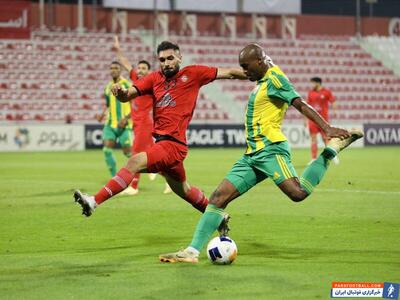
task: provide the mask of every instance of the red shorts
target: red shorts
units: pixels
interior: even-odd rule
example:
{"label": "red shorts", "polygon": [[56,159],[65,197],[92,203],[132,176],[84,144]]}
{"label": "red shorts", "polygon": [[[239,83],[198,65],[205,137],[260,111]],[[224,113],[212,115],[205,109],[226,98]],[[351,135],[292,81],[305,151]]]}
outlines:
{"label": "red shorts", "polygon": [[153,127],[151,123],[149,126],[139,125],[140,126],[135,126],[133,130],[134,134],[134,139],[132,147],[132,154],[134,154],[147,151],[154,143],[154,140],[152,135],[152,131]]}
{"label": "red shorts", "polygon": [[316,134],[320,133],[323,137],[325,137],[325,133],[323,131],[319,126],[318,128],[318,125],[311,121],[309,121],[308,124],[308,126],[310,134]]}
{"label": "red shorts", "polygon": [[167,140],[164,140],[156,143],[146,151],[147,157],[147,171],[150,173],[160,173],[173,179],[180,182],[184,182],[186,178],[183,162],[188,152],[187,146],[180,144],[176,142]]}

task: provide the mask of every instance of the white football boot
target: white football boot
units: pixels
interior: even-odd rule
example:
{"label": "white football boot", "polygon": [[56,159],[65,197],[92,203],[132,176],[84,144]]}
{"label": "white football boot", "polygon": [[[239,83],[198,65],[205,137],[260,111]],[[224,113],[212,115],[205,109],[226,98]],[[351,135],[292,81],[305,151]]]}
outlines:
{"label": "white football boot", "polygon": [[148,176],[150,181],[154,181],[156,179],[157,173],[148,173]]}
{"label": "white football boot", "polygon": [[171,188],[168,184],[169,183],[165,183],[165,190],[164,188],[163,194],[169,194],[173,192]]}
{"label": "white football boot", "polygon": [[327,147],[328,147],[336,151],[337,154],[341,151],[345,149],[347,147],[352,143],[361,138],[364,136],[362,131],[354,129],[350,130],[349,131],[350,135],[351,136],[342,140],[339,138],[333,138],[328,142]]}
{"label": "white football boot", "polygon": [[119,194],[122,195],[129,195],[131,196],[136,195],[140,192],[139,191],[138,189],[135,189],[131,186],[128,187],[123,191]]}
{"label": "white football boot", "polygon": [[74,192],[74,196],[75,202],[79,204],[82,208],[82,214],[86,216],[87,217],[91,216],[92,214],[95,210],[97,206],[97,204],[94,198],[94,196],[92,196],[85,194],[81,193],[78,189]]}
{"label": "white football boot", "polygon": [[186,249],[176,252],[163,254],[162,253],[159,257],[160,262],[177,263],[177,262],[196,263],[198,262],[198,258],[199,254]]}

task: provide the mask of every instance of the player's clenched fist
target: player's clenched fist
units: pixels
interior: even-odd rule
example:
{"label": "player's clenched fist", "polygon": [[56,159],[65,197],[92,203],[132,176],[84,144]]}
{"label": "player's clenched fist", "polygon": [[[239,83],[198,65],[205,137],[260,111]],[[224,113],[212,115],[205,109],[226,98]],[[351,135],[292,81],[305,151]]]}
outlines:
{"label": "player's clenched fist", "polygon": [[128,90],[124,88],[118,83],[114,84],[113,84],[111,88],[111,91],[116,98],[122,102],[125,102],[127,99]]}
{"label": "player's clenched fist", "polygon": [[111,86],[111,91],[113,94],[113,95],[117,97],[120,92],[121,94],[121,92],[123,89],[119,83],[116,83]]}

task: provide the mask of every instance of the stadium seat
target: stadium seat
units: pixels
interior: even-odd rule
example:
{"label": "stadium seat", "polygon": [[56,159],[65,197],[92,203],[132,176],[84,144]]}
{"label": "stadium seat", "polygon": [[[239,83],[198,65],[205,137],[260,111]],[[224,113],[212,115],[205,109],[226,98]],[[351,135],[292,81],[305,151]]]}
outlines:
{"label": "stadium seat", "polygon": [[[113,38],[111,34],[100,32],[90,32],[83,37],[74,32],[62,32],[59,28],[54,31],[33,31],[31,40],[25,41],[0,40],[0,91],[0,108],[5,109],[0,116],[2,120],[36,121],[51,120],[62,122],[70,118],[83,122],[94,122],[92,115],[100,110],[103,103],[102,90],[109,79],[108,64],[116,55],[110,51]],[[283,68],[301,95],[305,98],[310,87],[309,78],[313,76],[320,76],[324,78],[325,85],[333,90],[338,102],[338,112],[331,117],[336,122],[351,120],[363,121],[379,121],[381,117],[398,121],[400,96],[400,78],[378,60],[374,58],[349,37],[314,36],[304,36],[294,41],[271,39],[258,41],[267,49],[273,60]],[[253,40],[245,38],[231,39],[223,37],[210,36],[193,38],[184,36],[172,36],[171,39],[178,41],[183,52],[191,55],[192,59],[189,63],[223,66],[237,66],[237,54],[243,45]],[[225,102],[215,101],[213,93],[201,92],[194,117],[194,121],[231,121]],[[218,81],[213,83],[229,96],[242,108],[255,84],[247,81]],[[152,61],[151,48],[143,42],[139,33],[134,33],[121,40],[131,61],[137,61],[140,57]],[[297,122],[302,119],[297,112],[287,111],[288,122]],[[17,105],[5,106],[11,101],[19,101]]]}

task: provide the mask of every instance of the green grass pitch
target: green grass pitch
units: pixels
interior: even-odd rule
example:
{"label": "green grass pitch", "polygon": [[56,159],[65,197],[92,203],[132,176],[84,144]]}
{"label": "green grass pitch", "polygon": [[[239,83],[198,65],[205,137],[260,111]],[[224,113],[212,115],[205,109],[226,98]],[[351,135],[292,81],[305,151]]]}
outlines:
{"label": "green grass pitch", "polygon": [[[81,217],[79,207],[73,203],[72,191],[75,187],[93,193],[107,181],[108,177],[101,150],[71,153],[0,153],[0,299],[329,299],[332,281],[400,282],[400,173],[399,148],[365,148],[347,150],[340,155],[341,162],[339,166],[332,165],[322,183],[311,197],[300,203],[292,203],[268,180],[232,203],[227,209],[231,214],[231,237],[236,241],[239,251],[238,259],[231,266],[216,266],[209,263],[203,251],[199,265],[158,263],[158,254],[177,250],[187,245],[200,215],[187,203],[173,195],[162,195],[164,181],[160,177],[154,182],[150,182],[145,174],[142,178],[140,195],[135,197],[117,197],[106,202],[89,218]],[[196,150],[191,150],[186,162],[187,175],[190,182],[200,187],[209,195],[241,154],[243,149]],[[293,150],[293,160],[299,175],[310,158],[307,150]],[[125,160],[119,152],[117,156],[119,165]]]}

